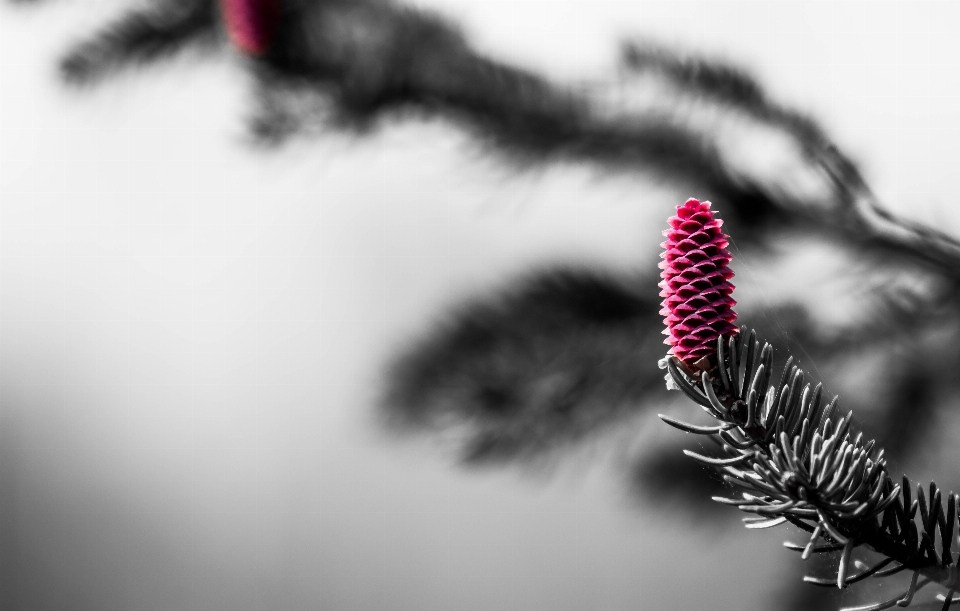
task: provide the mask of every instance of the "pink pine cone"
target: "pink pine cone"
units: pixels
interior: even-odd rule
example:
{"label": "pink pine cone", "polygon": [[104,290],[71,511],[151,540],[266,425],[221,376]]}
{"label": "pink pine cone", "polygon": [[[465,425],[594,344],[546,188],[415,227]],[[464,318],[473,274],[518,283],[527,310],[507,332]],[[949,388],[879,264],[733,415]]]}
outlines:
{"label": "pink pine cone", "polygon": [[664,343],[671,345],[670,351],[685,364],[691,367],[701,359],[715,354],[717,338],[721,335],[728,335],[738,332],[735,323],[737,317],[732,308],[736,303],[730,296],[734,288],[730,280],[734,274],[728,265],[732,257],[727,249],[728,239],[721,231],[722,220],[714,217],[710,203],[691,199],[677,208],[677,215],[667,220],[671,228],[662,233],[668,238],[661,246],[666,250],[660,255],[664,260],[658,265],[662,269],[659,295],[664,298],[661,311],[667,328],[663,333],[668,336]]}
{"label": "pink pine cone", "polygon": [[220,0],[220,5],[227,30],[232,41],[241,50],[252,55],[259,55],[267,51],[275,35],[280,15],[280,0]]}

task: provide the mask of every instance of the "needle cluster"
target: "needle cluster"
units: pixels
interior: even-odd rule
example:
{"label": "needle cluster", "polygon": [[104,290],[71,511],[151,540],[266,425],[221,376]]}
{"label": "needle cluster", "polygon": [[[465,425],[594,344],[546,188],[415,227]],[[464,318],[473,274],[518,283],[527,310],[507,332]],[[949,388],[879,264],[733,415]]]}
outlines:
{"label": "needle cluster", "polygon": [[[710,457],[686,451],[687,455],[718,470],[739,495],[713,499],[753,515],[745,519],[747,528],[767,528],[788,522],[811,534],[805,544],[784,543],[786,547],[802,554],[805,560],[815,553],[835,553],[839,555],[835,577],[804,577],[810,584],[843,587],[869,577],[884,577],[903,571],[912,575],[906,591],[889,600],[844,611],[873,611],[910,604],[917,590],[936,583],[946,591],[937,597],[948,611],[960,586],[954,547],[958,542],[960,495],[945,494],[933,483],[915,489],[906,477],[896,484],[887,471],[882,449],[851,429],[852,411],[841,417],[837,412],[837,397],[825,404],[820,387],[805,383],[803,371],[789,358],[777,384],[772,384],[772,347],[765,343],[761,349],[756,333],[743,327],[735,334],[719,338],[715,345],[717,366],[710,371],[694,371],[673,355],[661,361],[677,387],[719,422],[714,426],[696,426],[662,415],[664,422],[688,433],[707,436],[718,444],[718,453]],[[859,546],[885,557],[871,567],[853,557]],[[851,565],[860,571],[852,574]]]}

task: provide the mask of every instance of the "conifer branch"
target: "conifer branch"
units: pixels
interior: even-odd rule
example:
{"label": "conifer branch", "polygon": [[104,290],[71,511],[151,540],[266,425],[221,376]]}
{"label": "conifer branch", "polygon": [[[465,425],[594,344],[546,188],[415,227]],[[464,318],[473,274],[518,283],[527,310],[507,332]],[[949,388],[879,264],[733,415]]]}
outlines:
{"label": "conifer branch", "polygon": [[[773,374],[773,346],[759,341],[756,332],[745,327],[731,331],[733,298],[727,239],[709,203],[690,199],[671,217],[661,267],[664,323],[671,354],[660,362],[667,371],[668,387],[680,390],[719,423],[700,427],[660,414],[661,420],[683,432],[710,437],[721,448],[716,455],[685,454],[718,470],[740,496],[713,498],[752,515],[744,520],[749,529],[768,528],[788,522],[811,534],[806,544],[784,544],[807,559],[814,553],[839,553],[835,578],[805,577],[813,585],[843,587],[871,577],[885,577],[905,570],[912,575],[906,591],[890,600],[845,611],[871,611],[910,604],[917,590],[936,583],[948,591],[942,598],[946,610],[953,604],[953,592],[960,588],[954,545],[958,543],[960,495],[943,493],[935,483],[915,488],[905,476],[896,484],[889,474],[883,449],[851,428],[853,411],[840,416],[837,397],[825,400],[821,386],[807,383],[802,369],[789,356],[776,383]],[[886,557],[869,569],[853,557],[860,546]],[[851,564],[861,572],[851,573]]]}
{"label": "conifer branch", "polygon": [[[845,611],[868,611],[908,605],[916,591],[928,584],[939,584],[948,592],[940,598],[948,609],[954,592],[960,588],[955,547],[958,543],[960,495],[942,492],[935,483],[915,486],[905,475],[898,484],[889,475],[883,449],[851,429],[852,411],[840,417],[837,398],[825,401],[819,384],[813,388],[790,357],[776,383],[772,383],[773,347],[760,343],[755,332],[743,326],[737,334],[718,337],[714,366],[709,370],[693,370],[673,355],[662,362],[675,386],[720,422],[714,427],[697,426],[661,415],[664,422],[687,433],[709,436],[721,449],[712,457],[684,452],[696,460],[717,469],[741,497],[713,499],[760,518],[747,518],[747,528],[769,527],[788,522],[811,534],[806,544],[786,543],[784,547],[801,553],[805,560],[815,553],[839,554],[836,578],[805,577],[810,584],[844,587],[862,580],[907,571],[913,575],[908,589],[893,600]],[[851,572],[853,553],[861,546],[887,557],[882,561],[857,573]]]}

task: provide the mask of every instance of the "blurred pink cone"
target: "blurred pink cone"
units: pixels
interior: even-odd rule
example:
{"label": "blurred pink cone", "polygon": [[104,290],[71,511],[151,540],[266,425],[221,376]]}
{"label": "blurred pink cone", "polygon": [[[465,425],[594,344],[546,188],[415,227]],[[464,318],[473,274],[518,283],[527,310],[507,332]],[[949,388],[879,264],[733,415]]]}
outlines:
{"label": "blurred pink cone", "polygon": [[233,44],[243,52],[253,55],[260,55],[268,50],[276,32],[280,13],[280,0],[219,0],[226,27]]}

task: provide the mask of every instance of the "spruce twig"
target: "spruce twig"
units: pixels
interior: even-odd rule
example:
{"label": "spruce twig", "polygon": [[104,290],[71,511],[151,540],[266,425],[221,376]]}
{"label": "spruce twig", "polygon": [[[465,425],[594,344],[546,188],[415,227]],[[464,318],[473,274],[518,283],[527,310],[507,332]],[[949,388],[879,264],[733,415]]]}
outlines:
{"label": "spruce twig", "polygon": [[[949,592],[939,600],[948,600],[959,587],[956,552],[960,495],[945,494],[932,482],[927,491],[917,486],[915,499],[908,478],[896,484],[889,475],[883,450],[873,441],[851,431],[852,411],[841,417],[823,408],[820,392],[805,381],[804,372],[788,362],[787,384],[767,386],[763,396],[755,391],[770,377],[765,363],[759,362],[746,370],[746,384],[736,392],[723,386],[722,377],[735,378],[734,366],[747,360],[749,353],[771,354],[770,344],[761,345],[755,333],[743,326],[736,335],[718,337],[717,354],[723,356],[711,373],[704,371],[698,378],[687,373],[682,362],[672,355],[665,363],[671,379],[697,403],[712,408],[711,413],[720,423],[714,427],[695,426],[661,415],[666,423],[688,433],[712,436],[722,449],[718,456],[687,455],[718,469],[741,497],[714,499],[763,517],[763,521],[749,522],[748,529],[790,522],[812,533],[806,544],[784,543],[787,548],[803,553],[804,560],[814,553],[841,553],[835,579],[808,577],[804,580],[816,585],[835,585],[841,588],[871,577],[884,577],[907,569],[913,573],[910,587],[891,601],[847,610],[863,611],[908,605],[919,588],[937,583]],[[849,571],[857,547],[864,547],[887,557],[879,563],[854,575]],[[734,352],[720,348],[725,344],[737,344]]]}
{"label": "spruce twig", "polygon": [[[661,291],[670,355],[660,363],[667,370],[668,386],[680,390],[718,421],[717,426],[699,426],[661,415],[663,421],[687,433],[711,436],[721,449],[717,457],[684,452],[689,456],[720,471],[725,482],[736,489],[740,497],[714,499],[759,517],[745,519],[747,528],[769,528],[788,522],[812,534],[805,544],[784,544],[807,559],[814,553],[840,553],[835,578],[804,577],[810,584],[842,588],[865,579],[909,571],[912,577],[906,590],[893,599],[845,611],[872,611],[910,604],[918,590],[935,583],[948,591],[941,599],[948,609],[960,584],[954,546],[957,542],[959,497],[952,492],[944,494],[935,483],[915,488],[906,477],[896,484],[888,473],[883,449],[851,428],[853,411],[840,415],[837,397],[827,401],[819,384],[813,388],[791,356],[787,359],[778,382],[773,384],[773,347],[745,327],[729,332],[735,314],[730,310],[733,274],[725,268],[730,259],[720,225],[708,203],[689,199],[670,220],[664,256]],[[862,546],[886,557],[870,569],[852,556]],[[861,571],[852,575],[851,563]]]}

